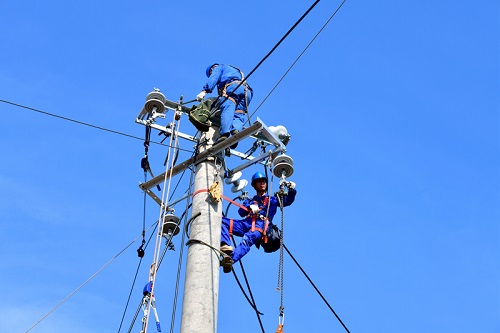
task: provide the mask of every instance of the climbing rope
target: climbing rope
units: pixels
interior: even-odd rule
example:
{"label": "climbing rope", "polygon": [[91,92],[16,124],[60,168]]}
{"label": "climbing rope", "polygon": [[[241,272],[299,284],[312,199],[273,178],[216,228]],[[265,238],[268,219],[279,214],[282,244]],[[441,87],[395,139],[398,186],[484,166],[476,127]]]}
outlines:
{"label": "climbing rope", "polygon": [[[172,171],[174,164],[173,158],[171,158],[175,150],[179,148],[178,136],[176,134],[180,127],[180,118],[175,111],[174,114],[174,118],[171,124],[171,131],[169,146],[165,163],[166,169],[161,201],[163,205],[160,208],[158,223],[158,230],[156,236],[156,241],[153,259],[153,262],[150,267],[149,280],[151,283],[151,295],[154,295],[155,281],[159,263],[162,236],[163,218],[168,212],[168,195],[170,192]],[[144,311],[143,324],[142,332],[147,332],[149,320],[150,311]],[[152,305],[152,297],[147,300],[145,308],[149,309]],[[170,174],[168,174],[168,170],[170,170]],[[174,139],[175,141],[175,147],[174,144]]]}

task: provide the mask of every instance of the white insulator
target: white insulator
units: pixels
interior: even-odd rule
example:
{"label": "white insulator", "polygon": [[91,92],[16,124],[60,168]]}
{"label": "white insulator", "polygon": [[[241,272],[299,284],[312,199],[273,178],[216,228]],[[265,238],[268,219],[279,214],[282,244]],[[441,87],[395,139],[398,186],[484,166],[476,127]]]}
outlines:
{"label": "white insulator", "polygon": [[289,135],[288,134],[287,130],[284,126],[280,125],[276,126],[269,126],[269,128],[273,133],[275,135],[280,139],[285,137]]}
{"label": "white insulator", "polygon": [[285,177],[289,177],[293,174],[294,170],[292,165],[288,163],[282,162],[284,163],[279,163],[274,165],[273,173],[275,176],[280,178],[284,176]]}
{"label": "white insulator", "polygon": [[157,91],[153,91],[148,94],[146,98],[146,102],[144,107],[147,112],[152,113],[155,108],[156,108],[155,112],[159,113],[163,113],[165,109],[165,105],[166,99],[164,95],[161,92]]}
{"label": "white insulator", "polygon": [[242,191],[247,184],[248,186],[248,181],[244,179],[241,180],[237,181],[236,181],[232,187],[231,190],[234,194],[235,193]]}
{"label": "white insulator", "polygon": [[242,173],[240,170],[229,177],[225,179],[225,183],[228,184],[234,183],[240,179],[242,175]]}
{"label": "white insulator", "polygon": [[180,225],[180,219],[176,216],[172,214],[166,214],[163,218],[163,222],[162,233],[164,234],[168,234],[170,229],[170,232],[173,237],[174,236],[178,234],[180,230],[179,223]]}
{"label": "white insulator", "polygon": [[290,139],[290,135],[289,135],[287,130],[284,126],[280,125],[276,126],[269,126],[269,130],[281,141],[286,145],[289,141]]}
{"label": "white insulator", "polygon": [[278,164],[283,164],[281,163],[291,164],[289,165],[293,166],[293,160],[290,156],[284,154],[277,156],[273,161],[273,165],[275,166]]}

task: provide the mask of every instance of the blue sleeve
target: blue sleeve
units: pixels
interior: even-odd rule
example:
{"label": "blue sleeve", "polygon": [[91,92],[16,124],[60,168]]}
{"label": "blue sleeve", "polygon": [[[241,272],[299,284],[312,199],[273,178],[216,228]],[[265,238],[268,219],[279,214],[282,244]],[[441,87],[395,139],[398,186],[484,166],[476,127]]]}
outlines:
{"label": "blue sleeve", "polygon": [[203,86],[203,90],[204,90],[209,93],[211,93],[217,84],[220,80],[222,73],[222,66],[219,65],[212,70],[212,73],[208,79],[207,83]]}
{"label": "blue sleeve", "polygon": [[[242,208],[239,208],[238,210],[238,214],[242,217],[246,217],[249,213],[248,211]],[[247,199],[241,204],[249,209],[249,206],[254,202],[249,199]]]}
{"label": "blue sleeve", "polygon": [[283,206],[285,207],[290,205],[294,202],[297,191],[294,189],[292,190],[288,190],[288,193],[284,198]]}

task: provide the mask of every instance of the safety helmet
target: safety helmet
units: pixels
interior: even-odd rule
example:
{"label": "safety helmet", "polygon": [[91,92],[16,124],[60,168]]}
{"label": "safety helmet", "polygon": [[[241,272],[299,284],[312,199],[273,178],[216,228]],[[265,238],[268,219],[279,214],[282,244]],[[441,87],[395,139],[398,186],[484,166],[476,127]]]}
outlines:
{"label": "safety helmet", "polygon": [[264,179],[266,182],[267,184],[268,180],[265,174],[261,172],[257,172],[252,176],[251,183],[252,187],[254,187],[254,184],[256,180],[260,179]]}
{"label": "safety helmet", "polygon": [[217,63],[215,63],[207,67],[206,72],[206,76],[209,77],[210,77],[210,71],[213,66],[220,65]]}

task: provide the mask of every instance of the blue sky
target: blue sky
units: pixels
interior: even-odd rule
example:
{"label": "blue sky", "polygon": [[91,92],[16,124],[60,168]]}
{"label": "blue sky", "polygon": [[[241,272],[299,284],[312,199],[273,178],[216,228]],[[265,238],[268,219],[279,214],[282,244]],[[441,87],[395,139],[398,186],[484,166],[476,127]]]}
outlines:
{"label": "blue sky", "polygon": [[[499,310],[500,126],[499,3],[492,1],[348,1],[255,114],[268,125],[285,125],[292,137],[287,152],[294,160],[297,201],[285,211],[287,246],[351,332],[500,332]],[[194,99],[205,81],[205,67],[214,62],[233,64],[248,74],[313,2],[279,1],[215,2],[53,1],[49,3],[4,1],[0,3],[0,92],[0,144],[4,158],[0,166],[1,267],[0,272],[0,331],[24,332],[141,234],[144,214],[147,227],[158,217],[158,206],[150,199],[145,202],[137,184],[145,178],[139,163],[145,152],[142,141],[55,118],[7,103],[15,103],[142,138],[145,128],[134,123],[148,93],[157,86],[169,100]],[[138,241],[36,327],[31,332],[117,332],[139,260],[136,253]],[[254,111],[339,5],[340,1],[323,0],[248,80],[256,92],[249,111]],[[284,298],[286,332],[345,331],[291,260],[286,256]],[[253,249],[243,260],[267,333],[277,330],[280,296],[276,293],[278,256]],[[257,320],[231,275],[220,275],[219,332],[260,332]],[[168,252],[158,275],[156,297],[163,330],[169,332],[180,242],[176,237],[176,252]],[[153,251],[148,247],[121,331],[127,331],[141,297]],[[149,156],[153,172],[161,174],[167,149],[152,144]],[[183,117],[180,131],[194,136],[194,127]],[[246,179],[263,168],[255,166],[244,171]],[[191,150],[193,144],[181,141],[181,148]],[[179,331],[180,304],[174,331]],[[181,185],[175,198],[187,188]],[[227,164],[240,163],[232,157]],[[139,332],[139,318],[133,332]]]}

